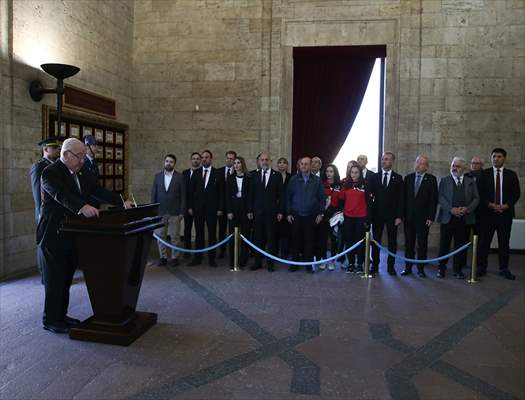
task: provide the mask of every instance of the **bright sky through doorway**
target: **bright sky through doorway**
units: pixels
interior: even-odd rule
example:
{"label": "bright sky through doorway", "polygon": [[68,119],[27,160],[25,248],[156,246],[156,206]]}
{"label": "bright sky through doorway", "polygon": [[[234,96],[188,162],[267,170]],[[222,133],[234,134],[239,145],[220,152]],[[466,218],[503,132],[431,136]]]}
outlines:
{"label": "bright sky through doorway", "polygon": [[358,155],[363,154],[367,155],[368,159],[368,167],[370,170],[377,171],[377,166],[379,139],[379,121],[380,99],[381,59],[377,58],[375,62],[371,76],[360,108],[354,123],[340,151],[335,159],[334,163],[338,168],[342,179],[345,175],[347,162],[351,160],[356,160]]}

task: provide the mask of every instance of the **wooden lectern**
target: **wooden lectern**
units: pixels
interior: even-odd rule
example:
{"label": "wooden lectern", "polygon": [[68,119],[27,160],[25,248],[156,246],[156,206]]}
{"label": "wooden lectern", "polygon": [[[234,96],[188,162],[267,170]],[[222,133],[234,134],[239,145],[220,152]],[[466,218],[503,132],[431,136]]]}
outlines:
{"label": "wooden lectern", "polygon": [[119,209],[100,211],[100,218],[87,218],[80,216],[67,218],[62,229],[73,234],[80,267],[83,271],[94,315],[71,329],[69,335],[71,339],[91,341],[127,346],[157,322],[157,314],[135,311],[152,238],[152,231],[163,225],[162,219],[158,214],[158,204],[148,204],[129,209]]}

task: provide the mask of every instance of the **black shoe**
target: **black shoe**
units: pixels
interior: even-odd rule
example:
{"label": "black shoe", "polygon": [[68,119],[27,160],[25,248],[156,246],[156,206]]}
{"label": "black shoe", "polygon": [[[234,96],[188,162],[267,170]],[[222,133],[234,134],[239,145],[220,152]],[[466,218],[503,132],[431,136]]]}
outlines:
{"label": "black shoe", "polygon": [[157,265],[160,266],[166,266],[167,264],[167,259],[165,258],[160,258],[160,259]]}
{"label": "black shoe", "polygon": [[250,269],[251,271],[255,271],[256,270],[261,269],[261,265],[259,264],[254,264]]}
{"label": "black shoe", "polygon": [[201,265],[202,261],[197,259],[193,259],[188,265],[189,266],[196,266]]}
{"label": "black shoe", "polygon": [[313,266],[307,266],[306,268],[306,272],[309,273],[313,274],[314,272],[313,268],[311,267]]}
{"label": "black shoe", "polygon": [[516,279],[514,275],[507,269],[499,272],[499,275],[505,278],[506,279],[510,280],[514,280]]}
{"label": "black shoe", "polygon": [[217,266],[217,264],[215,260],[209,260],[208,265],[211,267],[216,268]]}
{"label": "black shoe", "polygon": [[178,265],[180,264],[178,260],[179,259],[172,259],[170,265],[174,267],[180,266]]}
{"label": "black shoe", "polygon": [[354,265],[352,264],[348,266],[346,270],[346,273],[354,273],[355,269]]}
{"label": "black shoe", "polygon": [[378,267],[374,266],[371,266],[369,270],[369,273],[372,274],[378,273]]}
{"label": "black shoe", "polygon": [[444,279],[445,277],[445,271],[438,271],[437,276],[436,274],[437,278]]}
{"label": "black shoe", "polygon": [[268,272],[274,272],[275,271],[273,266],[268,266],[267,268]]}
{"label": "black shoe", "polygon": [[64,319],[64,322],[68,325],[72,326],[80,324],[81,321],[77,319],[66,316]]}
{"label": "black shoe", "polygon": [[456,277],[458,279],[465,279],[465,274],[464,276],[463,272],[459,271],[461,272],[458,272],[454,273],[454,277]]}
{"label": "black shoe", "polygon": [[405,268],[400,274],[401,276],[405,276],[410,275],[412,274],[412,270],[410,269]]}
{"label": "black shoe", "polygon": [[69,325],[68,325],[64,322],[58,322],[56,323],[44,323],[43,328],[46,330],[53,332],[53,333],[66,334],[69,332]]}
{"label": "black shoe", "polygon": [[388,267],[388,273],[392,276],[396,276],[397,274],[397,273],[394,267],[390,267],[389,269]]}
{"label": "black shoe", "polygon": [[425,274],[424,270],[418,270],[417,275],[422,278],[426,278],[426,274]]}
{"label": "black shoe", "polygon": [[288,269],[289,272],[296,272],[298,269],[298,267],[296,266],[290,266]]}

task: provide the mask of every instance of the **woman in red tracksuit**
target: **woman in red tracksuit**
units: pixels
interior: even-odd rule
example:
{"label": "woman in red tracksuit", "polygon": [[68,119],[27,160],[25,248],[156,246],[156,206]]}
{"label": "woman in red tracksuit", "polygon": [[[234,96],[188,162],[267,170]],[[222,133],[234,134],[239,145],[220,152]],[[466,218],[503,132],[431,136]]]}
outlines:
{"label": "woman in red tracksuit", "polygon": [[[344,217],[343,230],[343,241],[347,249],[360,240],[364,238],[366,232],[369,228],[371,219],[372,202],[372,198],[369,190],[362,175],[362,169],[358,166],[354,165],[349,169],[346,181],[338,197],[340,202],[344,203],[343,210]],[[358,248],[348,253],[347,257],[349,264],[347,269],[347,273],[358,272],[362,272],[363,268],[365,247],[362,243]]]}

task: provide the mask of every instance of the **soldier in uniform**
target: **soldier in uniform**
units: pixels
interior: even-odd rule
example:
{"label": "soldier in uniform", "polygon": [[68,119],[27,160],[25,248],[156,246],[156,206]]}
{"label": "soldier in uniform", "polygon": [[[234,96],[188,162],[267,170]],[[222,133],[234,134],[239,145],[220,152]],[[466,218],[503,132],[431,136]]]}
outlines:
{"label": "soldier in uniform", "polygon": [[[34,163],[32,165],[30,173],[31,177],[32,192],[35,205],[35,218],[37,225],[40,217],[41,201],[41,178],[43,170],[49,165],[50,165],[60,156],[60,144],[57,137],[50,137],[39,142],[38,144],[42,149],[42,157]],[[37,267],[42,277],[41,281],[43,285],[42,267],[38,261],[38,256],[37,258]]]}
{"label": "soldier in uniform", "polygon": [[96,152],[98,147],[96,139],[93,135],[85,135],[84,138],[84,143],[86,147],[86,155],[84,163],[84,168],[92,172],[97,179],[98,180],[100,176],[100,172],[96,160]]}
{"label": "soldier in uniform", "polygon": [[35,219],[38,224],[41,204],[41,176],[44,169],[58,158],[60,154],[60,144],[57,137],[50,137],[39,142],[38,144],[42,149],[42,157],[34,163],[32,165],[30,173],[31,177],[32,190],[35,206]]}

